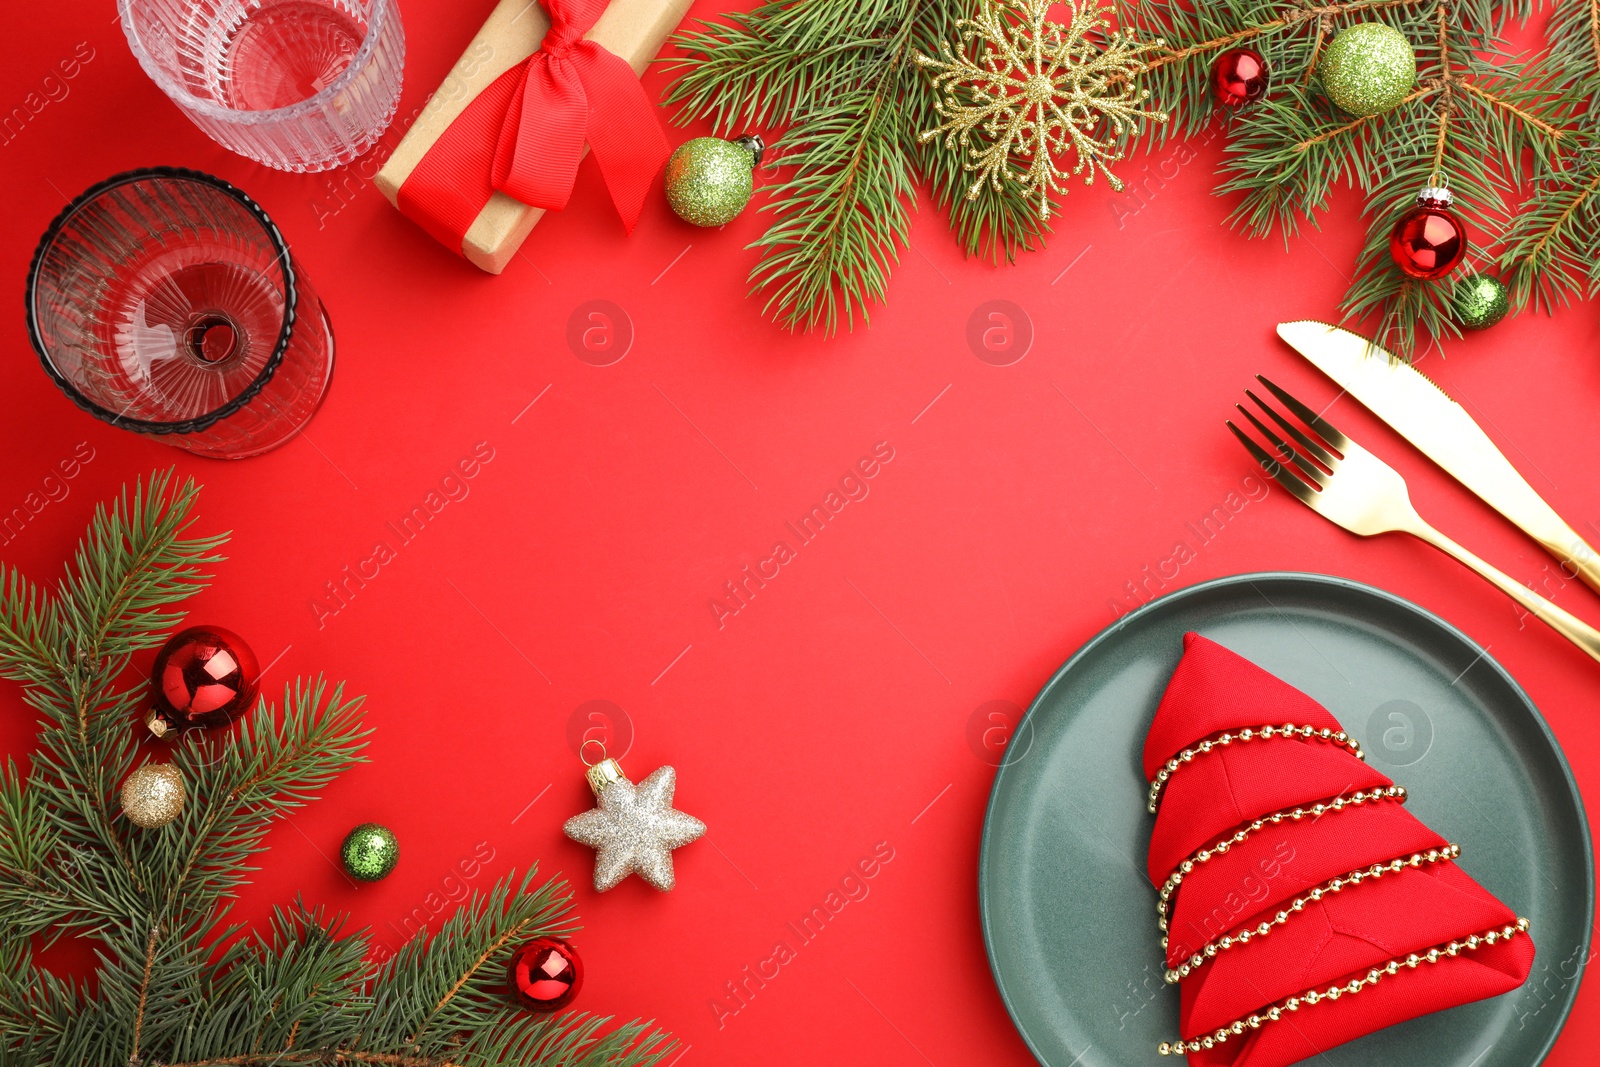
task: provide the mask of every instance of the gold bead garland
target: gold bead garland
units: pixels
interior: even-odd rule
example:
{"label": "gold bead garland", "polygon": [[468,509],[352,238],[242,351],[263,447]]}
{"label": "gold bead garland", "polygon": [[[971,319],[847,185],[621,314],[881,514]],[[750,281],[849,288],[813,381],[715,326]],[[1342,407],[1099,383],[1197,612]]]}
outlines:
{"label": "gold bead garland", "polygon": [[1325,895],[1337,893],[1347,886],[1359,884],[1364,880],[1381,878],[1385,873],[1397,873],[1409,866],[1413,868],[1459,858],[1460,845],[1449,844],[1444,847],[1412,854],[1408,857],[1398,857],[1386,863],[1377,863],[1333,879],[1295,899],[1271,919],[1208,943],[1177,968],[1166,970],[1165,979],[1168,984],[1174,984],[1186,977],[1220,952],[1270,934],[1273,929],[1286,923],[1291,915],[1302,911],[1308,903],[1320,901]]}
{"label": "gold bead garland", "polygon": [[[1407,798],[1406,787],[1395,785],[1385,788],[1377,788],[1305,807],[1298,806],[1264,815],[1208,848],[1203,848],[1186,859],[1169,875],[1161,889],[1157,906],[1159,929],[1165,933],[1169,927],[1167,911],[1171,898],[1188,873],[1214,856],[1226,854],[1230,848],[1243,842],[1247,837],[1269,825],[1277,825],[1286,820],[1299,821],[1307,816],[1318,818],[1329,812],[1336,812],[1372,801],[1391,799],[1404,803]],[[1162,948],[1166,949],[1166,938],[1162,937]]]}
{"label": "gold bead garland", "polygon": [[1244,1032],[1257,1029],[1263,1024],[1280,1020],[1285,1012],[1295,1012],[1305,1005],[1315,1005],[1324,1000],[1335,1001],[1344,995],[1353,995],[1379,982],[1383,977],[1397,974],[1401,967],[1413,969],[1424,963],[1435,964],[1446,958],[1456,957],[1463,951],[1474,951],[1484,945],[1492,945],[1501,940],[1508,940],[1530,928],[1529,920],[1519,917],[1514,923],[1429,949],[1426,953],[1392,958],[1386,964],[1370,969],[1364,978],[1351,979],[1348,983],[1331,985],[1325,990],[1309,990],[1271,1007],[1263,1014],[1251,1014],[1200,1038],[1159,1043],[1158,1052],[1162,1055],[1180,1055],[1211,1049]]}
{"label": "gold bead garland", "polygon": [[1344,746],[1359,759],[1366,759],[1359,744],[1344,731],[1287,723],[1280,725],[1265,725],[1258,728],[1245,728],[1235,733],[1230,731],[1186,749],[1167,761],[1149,785],[1148,813],[1156,814],[1164,785],[1181,766],[1192,761],[1196,756],[1208,754],[1220,747],[1226,747],[1235,741],[1248,742],[1256,738],[1270,739],[1276,736],[1324,741]]}

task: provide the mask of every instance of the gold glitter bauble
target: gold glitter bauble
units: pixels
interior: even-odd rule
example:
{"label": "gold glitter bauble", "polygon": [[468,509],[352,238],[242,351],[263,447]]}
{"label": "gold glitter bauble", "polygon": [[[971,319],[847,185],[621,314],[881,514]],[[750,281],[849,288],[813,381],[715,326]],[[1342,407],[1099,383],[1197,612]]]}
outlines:
{"label": "gold glitter bauble", "polygon": [[714,227],[723,225],[735,218],[746,206],[753,192],[753,172],[760,159],[763,146],[759,138],[747,136],[733,141],[712,137],[695,138],[679,146],[671,155],[666,166],[665,189],[669,204],[679,217],[697,226]]}
{"label": "gold glitter bauble", "polygon": [[1374,22],[1355,25],[1340,31],[1326,49],[1317,65],[1317,73],[1329,98],[1344,111],[1357,116],[1377,115],[1392,110],[1409,94],[1416,80],[1417,70],[1414,50],[1403,34],[1387,24]]}
{"label": "gold glitter bauble", "polygon": [[180,772],[171,764],[151,763],[136,769],[124,782],[120,797],[122,808],[129,819],[138,826],[148,829],[160,827],[174,820],[182,812],[186,799],[186,789]]}

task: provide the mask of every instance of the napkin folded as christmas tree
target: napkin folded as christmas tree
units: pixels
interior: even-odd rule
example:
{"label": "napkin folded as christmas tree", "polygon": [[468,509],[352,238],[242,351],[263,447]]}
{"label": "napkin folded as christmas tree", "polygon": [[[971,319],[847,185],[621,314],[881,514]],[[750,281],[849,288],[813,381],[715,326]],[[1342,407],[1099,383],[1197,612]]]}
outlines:
{"label": "napkin folded as christmas tree", "polygon": [[1329,712],[1310,697],[1213,641],[1192,633],[1148,732],[1142,760],[1156,817],[1148,858],[1148,875],[1159,891],[1168,981],[1180,984],[1179,1040],[1163,1046],[1164,1053],[1187,1054],[1192,1067],[1283,1067],[1402,1020],[1508,992],[1527,979],[1535,952],[1525,921],[1456,866],[1458,846],[1405,811],[1405,790],[1362,760],[1358,744]]}

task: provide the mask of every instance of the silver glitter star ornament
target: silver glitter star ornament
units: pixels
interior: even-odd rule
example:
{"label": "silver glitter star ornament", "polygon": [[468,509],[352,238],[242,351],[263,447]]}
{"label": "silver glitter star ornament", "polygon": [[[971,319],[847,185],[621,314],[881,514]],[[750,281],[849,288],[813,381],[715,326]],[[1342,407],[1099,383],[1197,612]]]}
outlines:
{"label": "silver glitter star ornament", "polygon": [[707,828],[703,822],[672,807],[676,776],[673,766],[662,766],[636,785],[625,777],[617,761],[606,757],[588,768],[587,779],[598,800],[598,806],[565,822],[565,835],[597,850],[593,885],[598,893],[611,889],[633,872],[660,891],[669,891],[676,885],[671,851],[701,837]]}

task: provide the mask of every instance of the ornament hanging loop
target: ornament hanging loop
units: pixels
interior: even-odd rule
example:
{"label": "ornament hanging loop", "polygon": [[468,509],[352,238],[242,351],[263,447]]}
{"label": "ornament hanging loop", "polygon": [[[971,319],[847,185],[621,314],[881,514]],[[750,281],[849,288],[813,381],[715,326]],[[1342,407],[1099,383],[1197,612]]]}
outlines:
{"label": "ornament hanging loop", "polygon": [[[618,781],[624,780],[625,776],[619,763],[614,759],[607,757],[604,742],[591,738],[585,740],[579,750],[580,759],[586,767],[586,779],[596,797],[600,796],[606,788]],[[584,756],[590,744],[598,746],[600,757],[592,763]]]}

